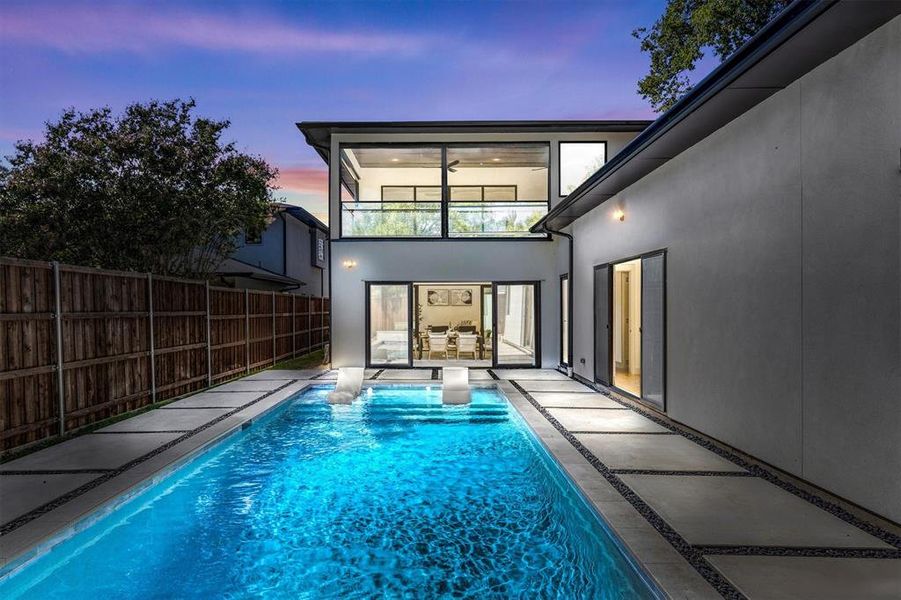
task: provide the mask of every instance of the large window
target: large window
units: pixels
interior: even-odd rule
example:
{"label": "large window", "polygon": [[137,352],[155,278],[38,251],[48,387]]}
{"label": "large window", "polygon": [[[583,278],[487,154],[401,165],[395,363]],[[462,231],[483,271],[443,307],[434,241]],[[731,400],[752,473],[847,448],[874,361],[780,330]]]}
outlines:
{"label": "large window", "polygon": [[545,143],[498,143],[487,145],[465,144],[376,146],[365,144],[341,146],[340,154],[341,236],[386,238],[409,237],[534,237],[528,230],[548,211],[549,163],[549,145]]}
{"label": "large window", "polygon": [[529,236],[529,228],[547,212],[549,148],[547,144],[499,144],[495,145],[451,145],[447,151],[447,178],[450,194],[448,209],[448,236],[453,237],[490,237]]}
{"label": "large window", "polygon": [[604,165],[606,161],[606,142],[560,142],[560,162],[559,195],[564,196],[568,195]]}
{"label": "large window", "polygon": [[367,284],[369,308],[368,319],[368,352],[370,365],[411,365],[410,342],[411,327],[410,318],[411,285],[406,283],[398,284],[382,284],[373,283]]}
{"label": "large window", "polygon": [[342,148],[340,154],[341,166],[341,237],[441,237],[442,148],[434,147],[398,145],[387,147],[372,147],[366,146]]}

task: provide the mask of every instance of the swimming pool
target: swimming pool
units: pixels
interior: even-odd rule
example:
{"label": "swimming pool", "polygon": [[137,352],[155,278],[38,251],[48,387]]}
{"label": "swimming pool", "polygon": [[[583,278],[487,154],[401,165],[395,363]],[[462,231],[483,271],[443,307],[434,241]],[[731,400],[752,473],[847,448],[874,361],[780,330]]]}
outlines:
{"label": "swimming pool", "polygon": [[229,438],[0,582],[0,598],[245,598],[496,597],[627,598],[655,597],[590,507],[547,454],[503,395],[495,389],[474,389],[471,405],[444,407],[438,386],[377,386],[352,405],[331,406],[326,403],[327,386],[308,389],[285,403],[256,424]]}

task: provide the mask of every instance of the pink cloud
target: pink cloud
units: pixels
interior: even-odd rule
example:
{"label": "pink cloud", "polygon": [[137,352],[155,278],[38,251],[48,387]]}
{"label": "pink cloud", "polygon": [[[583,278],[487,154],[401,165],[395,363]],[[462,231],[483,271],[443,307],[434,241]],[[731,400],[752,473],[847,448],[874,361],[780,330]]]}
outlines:
{"label": "pink cloud", "polygon": [[308,26],[298,26],[260,15],[223,16],[210,13],[174,11],[144,7],[69,5],[56,8],[6,5],[0,8],[0,36],[5,42],[42,46],[73,53],[91,53],[113,51],[148,53],[170,46],[192,47],[212,51],[232,51],[269,54],[324,53],[334,52],[363,55],[372,55],[390,53],[402,55],[418,54],[433,42],[426,36],[403,33],[329,30]]}
{"label": "pink cloud", "polygon": [[283,190],[303,194],[315,194],[323,197],[327,196],[328,184],[328,172],[327,168],[299,167],[279,168],[279,176],[276,184]]}

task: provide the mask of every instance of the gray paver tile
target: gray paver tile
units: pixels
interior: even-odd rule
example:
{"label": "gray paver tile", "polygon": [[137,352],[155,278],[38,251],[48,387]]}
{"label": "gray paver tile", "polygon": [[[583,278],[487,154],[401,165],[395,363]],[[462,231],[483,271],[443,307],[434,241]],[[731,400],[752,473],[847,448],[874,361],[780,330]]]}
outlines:
{"label": "gray paver tile", "polygon": [[255,391],[268,392],[285,385],[287,381],[281,380],[254,380],[243,379],[228,383],[216,387],[211,391],[220,392],[246,392]]}
{"label": "gray paver tile", "polygon": [[327,370],[322,368],[320,369],[270,369],[253,374],[241,379],[241,381],[246,381],[289,380],[296,379],[307,380]]}
{"label": "gray paver tile", "polygon": [[805,501],[759,478],[700,476],[621,475],[621,479],[691,544],[752,545],[859,547],[888,548],[888,545]]}
{"label": "gray paver tile", "polygon": [[674,435],[611,434],[579,434],[575,436],[610,469],[641,469],[687,471],[692,470],[726,472],[739,472],[744,470],[727,460],[683,437]]}
{"label": "gray paver tile", "polygon": [[546,408],[554,407],[589,408],[625,409],[627,408],[599,393],[592,394],[588,393],[562,392],[535,392],[530,394],[540,405]]}
{"label": "gray paver tile", "polygon": [[379,381],[383,380],[388,381],[411,380],[431,380],[432,373],[431,369],[386,369],[379,377]]}
{"label": "gray paver tile", "polygon": [[558,371],[551,369],[491,369],[500,379],[523,381],[529,380],[542,381],[571,381],[566,375]]}
{"label": "gray paver tile", "polygon": [[0,471],[33,470],[98,469],[114,469],[182,435],[178,433],[135,433],[137,434],[118,435],[87,434],[33,453],[0,466]]}
{"label": "gray paver tile", "polygon": [[787,557],[763,556],[710,556],[707,560],[750,598],[765,598],[773,600],[798,600],[802,599],[821,600],[895,600],[901,597],[901,560],[883,559]]}
{"label": "gray paver tile", "polygon": [[55,474],[51,475],[13,475],[0,477],[0,522],[6,523],[88,482],[101,476],[101,474]]}
{"label": "gray paver tile", "polygon": [[606,431],[639,432],[666,432],[666,429],[641,415],[630,410],[585,409],[549,408],[548,412],[566,428],[571,431],[593,431],[602,432]]}
{"label": "gray paver tile", "polygon": [[596,393],[596,391],[576,381],[567,379],[563,380],[529,380],[514,378],[512,379],[528,392],[567,392]]}
{"label": "gray paver tile", "polygon": [[172,409],[158,409],[147,412],[103,428],[97,431],[106,433],[143,432],[163,431],[192,430],[232,410],[228,408],[193,408],[180,410]]}
{"label": "gray paver tile", "polygon": [[244,405],[262,396],[267,392],[212,392],[204,392],[176,401],[161,408],[164,409],[199,408],[205,408],[228,407],[235,408]]}
{"label": "gray paver tile", "polygon": [[722,596],[700,576],[696,570],[683,560],[679,562],[673,562],[651,563],[647,566],[652,575],[666,591],[670,598],[677,600],[721,600]]}

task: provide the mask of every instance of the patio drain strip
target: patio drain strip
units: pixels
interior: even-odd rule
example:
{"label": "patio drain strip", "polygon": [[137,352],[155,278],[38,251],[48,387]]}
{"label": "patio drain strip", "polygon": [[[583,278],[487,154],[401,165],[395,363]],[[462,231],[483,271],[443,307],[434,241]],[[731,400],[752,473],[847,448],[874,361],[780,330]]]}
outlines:
{"label": "patio drain strip", "polygon": [[113,470],[104,472],[101,476],[86,483],[81,486],[29,511],[10,521],[0,526],[0,537],[10,533],[39,517],[61,506],[157,455],[245,409],[284,389],[300,380],[290,380],[281,386],[265,393],[259,397],[215,418],[208,422],[136,458]]}
{"label": "patio drain strip", "polygon": [[714,569],[699,550],[694,547],[661,517],[612,471],[589,450],[527,391],[514,380],[510,380],[511,385],[519,391],[526,399],[560,434],[564,436],[577,451],[642,515],[705,580],[726,599],[747,599],[735,586]]}
{"label": "patio drain strip", "polygon": [[748,462],[737,455],[697,435],[661,418],[649,411],[627,403],[609,390],[591,385],[580,379],[576,380],[661,426],[692,441],[700,446],[745,469],[754,475],[788,492],[829,513],[843,521],[896,548],[901,549],[901,537],[874,524],[861,519],[842,507],[817,495],[807,491],[780,477],[771,471],[759,465]]}

